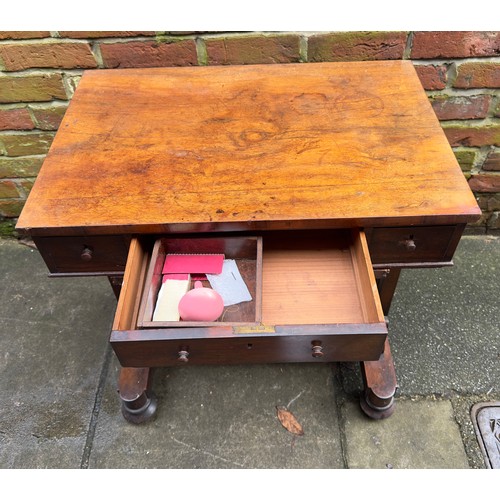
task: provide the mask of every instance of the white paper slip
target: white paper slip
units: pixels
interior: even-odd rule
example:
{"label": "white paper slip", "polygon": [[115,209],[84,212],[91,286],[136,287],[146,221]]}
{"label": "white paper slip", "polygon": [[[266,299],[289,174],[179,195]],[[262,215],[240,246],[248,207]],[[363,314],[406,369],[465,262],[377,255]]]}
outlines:
{"label": "white paper slip", "polygon": [[180,300],[189,289],[190,283],[190,279],[186,280],[168,279],[161,285],[153,316],[153,321],[179,321],[180,317],[178,307]]}
{"label": "white paper slip", "polygon": [[222,273],[217,275],[213,274],[207,274],[207,279],[209,280],[211,287],[219,293],[223,299],[224,306],[234,305],[243,302],[247,302],[252,300],[251,295],[240,273],[235,260],[226,259],[223,264]]}

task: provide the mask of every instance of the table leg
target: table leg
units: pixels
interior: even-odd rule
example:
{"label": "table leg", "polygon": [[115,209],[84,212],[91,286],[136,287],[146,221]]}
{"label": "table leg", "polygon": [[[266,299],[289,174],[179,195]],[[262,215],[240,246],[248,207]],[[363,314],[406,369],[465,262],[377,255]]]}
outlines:
{"label": "table leg", "polygon": [[385,315],[388,315],[389,311],[396,288],[399,278],[401,272],[400,268],[392,268],[388,269],[380,270],[375,271],[376,280],[382,307]]}
{"label": "table leg", "polygon": [[[157,400],[151,390],[153,371],[151,368],[127,368],[121,367],[118,384],[119,388],[118,390],[122,404],[122,413],[125,419],[132,423],[137,424],[145,422],[151,419],[154,415],[157,409]],[[107,276],[116,298],[119,299],[123,278],[122,276]]]}
{"label": "table leg", "polygon": [[108,276],[108,279],[117,300],[119,299],[119,297],[122,285],[123,280],[123,276]]}
{"label": "table leg", "polygon": [[157,409],[157,400],[151,390],[153,370],[150,368],[121,368],[119,379],[119,393],[122,404],[122,413],[125,419],[131,423],[138,424],[148,421],[153,417]]}
{"label": "table leg", "polygon": [[382,419],[391,416],[394,410],[394,397],[397,387],[397,381],[392,357],[388,340],[386,340],[383,353],[378,361],[366,361],[361,363],[361,368],[363,379],[365,389],[360,401],[361,407],[365,414],[374,419]]}
{"label": "table leg", "polygon": [[[360,405],[365,414],[374,419],[382,419],[391,416],[394,411],[394,398],[397,388],[397,380],[388,338],[386,340],[383,353],[378,361],[367,361],[361,362],[361,368],[364,386],[364,392],[360,401]],[[396,268],[376,272],[377,283],[384,314],[388,314],[400,273],[400,269]]]}

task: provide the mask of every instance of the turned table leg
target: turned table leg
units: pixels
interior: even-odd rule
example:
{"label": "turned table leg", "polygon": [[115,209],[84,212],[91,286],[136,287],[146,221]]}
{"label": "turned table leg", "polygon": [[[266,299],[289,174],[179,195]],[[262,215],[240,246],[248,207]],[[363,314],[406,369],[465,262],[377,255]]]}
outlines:
{"label": "turned table leg", "polygon": [[365,414],[374,419],[381,419],[389,417],[394,412],[394,397],[397,387],[397,381],[392,357],[388,340],[386,340],[382,356],[376,361],[361,362],[361,368],[363,379],[365,389],[360,401],[361,407]]}
{"label": "turned table leg", "polygon": [[[122,405],[122,413],[125,419],[131,423],[138,424],[148,421],[153,417],[157,409],[157,400],[151,390],[153,374],[153,370],[149,368],[127,368],[122,367],[120,371],[118,386],[118,390]],[[119,299],[123,278],[122,276],[107,276],[117,300]]]}
{"label": "turned table leg", "polygon": [[153,417],[157,409],[157,401],[155,396],[151,391],[153,370],[150,368],[122,368],[120,372],[119,381],[119,393],[122,404],[122,413],[125,419],[131,423],[138,424],[148,421]]}
{"label": "turned table leg", "polygon": [[387,316],[388,314],[397,285],[401,270],[400,268],[389,268],[391,269],[376,270],[375,273],[378,290],[384,314]]}
{"label": "turned table leg", "polygon": [[[383,353],[378,361],[367,361],[361,362],[361,368],[364,386],[364,392],[361,397],[360,405],[365,414],[374,419],[382,419],[391,416],[394,410],[394,398],[397,388],[397,380],[388,338],[386,340]],[[400,269],[396,268],[393,268],[375,272],[382,306],[385,315],[388,314],[400,273]]]}
{"label": "turned table leg", "polygon": [[108,280],[112,288],[116,298],[118,301],[123,281],[123,276],[108,276]]}

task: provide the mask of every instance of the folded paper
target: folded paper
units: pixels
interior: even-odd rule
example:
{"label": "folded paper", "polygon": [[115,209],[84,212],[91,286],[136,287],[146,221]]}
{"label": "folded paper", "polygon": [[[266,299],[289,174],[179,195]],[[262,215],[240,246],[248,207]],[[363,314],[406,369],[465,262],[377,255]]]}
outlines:
{"label": "folded paper", "polygon": [[222,272],[219,275],[207,274],[208,281],[210,282],[211,287],[221,295],[225,306],[233,305],[238,303],[251,301],[252,297],[240,273],[235,260],[229,259],[223,262]]}

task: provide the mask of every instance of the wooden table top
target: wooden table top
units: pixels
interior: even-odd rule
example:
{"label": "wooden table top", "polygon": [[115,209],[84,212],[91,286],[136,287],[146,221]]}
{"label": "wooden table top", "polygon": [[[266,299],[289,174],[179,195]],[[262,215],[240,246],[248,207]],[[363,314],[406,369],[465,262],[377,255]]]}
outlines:
{"label": "wooden table top", "polygon": [[85,71],[71,102],[19,220],[17,229],[27,229],[34,235],[53,235],[266,229],[461,223],[478,219],[480,211],[410,61],[369,62],[99,70]]}

